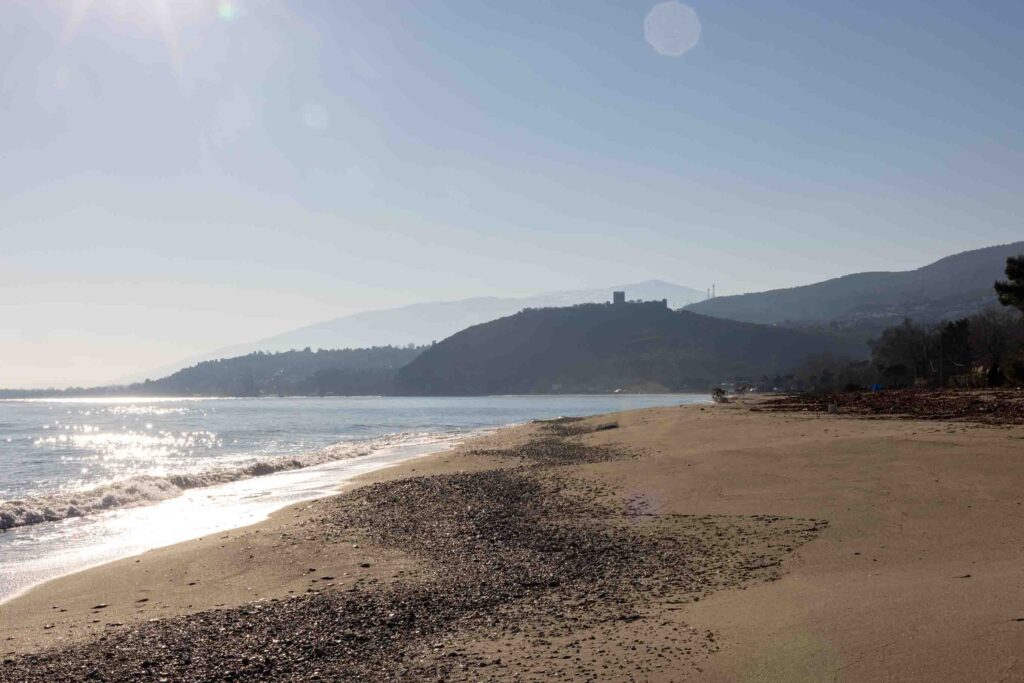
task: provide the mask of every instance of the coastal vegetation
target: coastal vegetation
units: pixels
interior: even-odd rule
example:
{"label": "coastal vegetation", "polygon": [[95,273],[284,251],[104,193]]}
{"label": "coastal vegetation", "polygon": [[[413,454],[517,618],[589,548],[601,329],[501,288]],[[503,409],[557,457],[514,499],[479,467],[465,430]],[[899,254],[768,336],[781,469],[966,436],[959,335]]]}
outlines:
{"label": "coastal vegetation", "polygon": [[305,350],[276,353],[257,352],[241,357],[204,362],[161,379],[129,387],[129,392],[138,394],[232,396],[287,395],[361,395],[394,393],[394,372],[419,355],[425,347],[411,345],[403,347],[386,346],[361,349],[327,350]]}
{"label": "coastal vegetation", "polygon": [[898,388],[921,387],[998,387],[1007,384],[1024,384],[1024,293],[1024,256],[1011,256],[1006,259],[1005,271],[1007,279],[995,282],[994,289],[1002,309],[994,307],[966,317],[925,324],[908,318],[884,330],[870,342],[871,360],[855,360],[831,355],[820,355],[807,358],[792,376],[783,380],[791,388],[808,391],[829,391],[875,387]]}
{"label": "coastal vegetation", "polygon": [[91,388],[73,388],[65,390],[0,390],[0,398],[20,398],[130,395],[135,396],[227,396],[240,397],[296,395],[378,395],[395,393],[395,371],[423,352],[424,346],[407,345],[402,347],[386,346],[359,349],[319,350],[305,349],[274,353],[256,352],[232,358],[205,361],[162,378],[129,385]]}
{"label": "coastal vegetation", "polygon": [[1012,306],[1024,313],[1024,255],[1018,255],[1007,259],[1005,273],[1008,279],[996,282],[994,288],[1001,304],[1005,306]]}
{"label": "coastal vegetation", "polygon": [[659,301],[618,305],[589,305],[529,310],[482,325],[471,327],[426,350],[398,373],[402,388],[410,392],[428,394],[465,394],[707,390],[723,381],[748,381],[764,374],[790,371],[809,355],[827,353],[858,355],[859,349],[830,335],[714,318],[686,311],[673,311]]}

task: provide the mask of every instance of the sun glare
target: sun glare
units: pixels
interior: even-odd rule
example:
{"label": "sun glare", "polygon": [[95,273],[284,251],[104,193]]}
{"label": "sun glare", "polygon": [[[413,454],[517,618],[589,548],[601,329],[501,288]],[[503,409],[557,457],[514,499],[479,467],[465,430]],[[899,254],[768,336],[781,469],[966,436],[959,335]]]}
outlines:
{"label": "sun glare", "polygon": [[130,30],[135,30],[141,33],[159,33],[177,62],[180,56],[178,52],[178,34],[184,27],[211,20],[232,21],[241,16],[242,8],[236,0],[72,0],[63,35],[65,41],[71,40],[88,20],[96,18],[114,22]]}
{"label": "sun glare", "polygon": [[235,3],[225,1],[218,3],[218,14],[220,18],[226,21],[230,21],[238,17],[239,9]]}

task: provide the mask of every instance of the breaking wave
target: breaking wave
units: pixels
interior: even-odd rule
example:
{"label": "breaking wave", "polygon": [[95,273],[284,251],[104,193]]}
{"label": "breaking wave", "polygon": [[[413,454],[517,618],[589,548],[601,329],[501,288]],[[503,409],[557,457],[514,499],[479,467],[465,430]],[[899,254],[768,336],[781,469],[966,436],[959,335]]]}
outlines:
{"label": "breaking wave", "polygon": [[451,433],[406,433],[365,441],[340,443],[320,450],[301,455],[278,456],[243,464],[190,473],[175,473],[164,475],[140,475],[83,490],[67,491],[20,500],[0,502],[0,531],[18,527],[102,513],[116,509],[146,505],[176,497],[187,490],[211,486],[368,455],[387,447],[435,442],[440,443],[456,436]]}

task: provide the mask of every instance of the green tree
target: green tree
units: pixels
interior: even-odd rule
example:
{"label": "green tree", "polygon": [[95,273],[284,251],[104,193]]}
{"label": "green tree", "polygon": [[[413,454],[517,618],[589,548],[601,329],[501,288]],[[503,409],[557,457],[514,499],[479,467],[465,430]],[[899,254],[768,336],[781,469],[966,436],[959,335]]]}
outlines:
{"label": "green tree", "polygon": [[885,329],[880,338],[872,342],[872,358],[886,383],[895,386],[909,386],[919,379],[929,379],[931,372],[932,361],[937,359],[938,353],[933,351],[933,338],[926,329],[913,323],[910,319],[905,319],[902,324]]}
{"label": "green tree", "polygon": [[[1005,306],[1011,306],[1024,313],[1024,254],[1007,258],[1005,272],[1008,280],[996,282],[994,286],[1000,303]],[[1012,354],[1007,367],[1007,374],[1010,379],[1020,384],[1024,384],[1024,346]]]}
{"label": "green tree", "polygon": [[974,362],[982,367],[987,368],[987,379],[989,386],[1000,386],[1004,381],[1004,363],[1014,349],[1024,342],[1024,330],[1016,316],[1008,310],[1000,309],[990,309],[975,315],[970,319],[970,346],[974,354]]}
{"label": "green tree", "polygon": [[1024,254],[1010,257],[1006,261],[1005,273],[1008,279],[1004,281],[999,281],[995,283],[994,287],[1001,305],[1012,306],[1024,313]]}
{"label": "green tree", "polygon": [[968,372],[975,354],[971,346],[971,337],[970,320],[965,318],[951,322],[947,322],[939,326],[938,331],[939,346],[938,351],[939,362],[938,369],[940,385],[944,385],[952,376]]}

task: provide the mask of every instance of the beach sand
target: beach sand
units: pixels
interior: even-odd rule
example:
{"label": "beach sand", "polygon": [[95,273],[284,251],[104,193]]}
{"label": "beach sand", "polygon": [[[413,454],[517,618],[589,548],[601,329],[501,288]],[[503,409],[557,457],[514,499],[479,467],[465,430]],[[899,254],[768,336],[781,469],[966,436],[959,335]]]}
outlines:
{"label": "beach sand", "polygon": [[245,672],[240,680],[331,680],[346,671],[353,679],[750,681],[1024,681],[1024,427],[760,411],[755,401],[738,404],[651,409],[597,417],[557,427],[534,425],[505,430],[481,442],[375,473],[356,482],[341,496],[286,508],[261,524],[154,551],[49,582],[0,607],[0,680],[53,680],[89,673],[97,680],[187,678],[182,672],[227,680],[229,670]]}

